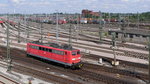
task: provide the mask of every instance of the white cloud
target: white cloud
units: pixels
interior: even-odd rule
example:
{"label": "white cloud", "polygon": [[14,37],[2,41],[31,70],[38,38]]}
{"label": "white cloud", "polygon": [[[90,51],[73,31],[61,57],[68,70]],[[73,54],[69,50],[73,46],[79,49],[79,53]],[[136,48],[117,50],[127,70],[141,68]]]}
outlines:
{"label": "white cloud", "polygon": [[111,8],[113,7],[122,8],[120,7],[125,8],[127,7],[123,4],[111,4],[107,3],[109,4],[103,4],[103,7],[106,8]]}
{"label": "white cloud", "polygon": [[0,2],[0,7],[5,7],[9,5],[6,4],[1,4]]}
{"label": "white cloud", "polygon": [[126,2],[130,0],[121,0]]}
{"label": "white cloud", "polygon": [[25,5],[38,6],[42,6],[54,4],[46,1],[42,1],[44,2],[26,2],[18,4],[20,5]]}
{"label": "white cloud", "polygon": [[141,7],[145,8],[149,8],[149,6],[148,5],[144,5]]}
{"label": "white cloud", "polygon": [[[74,12],[79,12],[83,9],[87,9],[95,11],[99,11],[100,10],[106,12],[104,11],[109,12],[128,12],[141,11],[142,8],[142,11],[149,11],[149,4],[150,0],[10,0],[8,1],[12,2],[8,4],[9,7],[9,4],[10,4],[16,8],[20,9],[19,11],[27,10],[30,11],[35,11],[35,10],[40,12],[49,11],[59,10],[67,12],[67,11],[69,12],[76,11]],[[0,8],[1,6],[5,6],[6,5],[1,5],[2,3],[0,4]]]}
{"label": "white cloud", "polygon": [[18,4],[26,0],[11,0],[12,2]]}
{"label": "white cloud", "polygon": [[120,1],[129,2],[136,2],[145,1],[143,0],[122,0]]}

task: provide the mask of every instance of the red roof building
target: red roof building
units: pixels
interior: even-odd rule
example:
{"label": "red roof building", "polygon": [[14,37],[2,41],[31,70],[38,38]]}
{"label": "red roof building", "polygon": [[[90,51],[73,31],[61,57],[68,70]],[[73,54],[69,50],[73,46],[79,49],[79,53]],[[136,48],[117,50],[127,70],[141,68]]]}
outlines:
{"label": "red roof building", "polygon": [[99,12],[94,12],[90,10],[84,9],[86,10],[82,10],[82,17],[86,18],[90,18],[94,16],[95,17],[99,17],[100,16]]}

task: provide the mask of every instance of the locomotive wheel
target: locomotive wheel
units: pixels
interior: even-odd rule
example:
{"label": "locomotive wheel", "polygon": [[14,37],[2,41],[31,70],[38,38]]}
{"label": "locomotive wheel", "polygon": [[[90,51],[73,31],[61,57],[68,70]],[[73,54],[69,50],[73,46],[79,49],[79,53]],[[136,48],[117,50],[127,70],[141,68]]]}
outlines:
{"label": "locomotive wheel", "polygon": [[30,55],[28,54],[25,55],[28,57],[30,57]]}
{"label": "locomotive wheel", "polygon": [[64,68],[69,68],[69,66],[68,65],[64,65]]}
{"label": "locomotive wheel", "polygon": [[72,67],[71,65],[71,69],[74,70],[77,68],[73,65]]}

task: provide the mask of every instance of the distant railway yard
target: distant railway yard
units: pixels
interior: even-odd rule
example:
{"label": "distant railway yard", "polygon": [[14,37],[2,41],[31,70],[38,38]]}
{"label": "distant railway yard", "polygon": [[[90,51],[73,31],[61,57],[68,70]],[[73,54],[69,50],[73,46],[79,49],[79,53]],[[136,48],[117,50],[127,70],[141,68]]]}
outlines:
{"label": "distant railway yard", "polygon": [[[149,57],[149,51],[148,47],[150,30],[150,24],[140,24],[140,29],[135,26],[134,23],[129,25],[123,24],[127,26],[121,26],[118,28],[119,25],[122,25],[118,22],[114,23],[106,23],[101,30],[99,27],[101,26],[98,24],[72,24],[68,23],[64,24],[58,24],[58,30],[56,28],[57,24],[50,24],[30,21],[24,22],[23,18],[22,20],[15,19],[11,17],[9,19],[14,21],[14,23],[7,21],[6,22],[6,18],[1,20],[5,22],[0,23],[0,67],[6,68],[11,68],[11,72],[10,72],[13,76],[13,72],[30,76],[32,78],[27,80],[27,82],[20,82],[22,78],[17,79],[11,84],[34,84],[34,77],[45,82],[40,84],[47,84],[47,83],[51,84],[55,83],[66,84],[147,84],[149,80],[149,72],[148,68],[149,62],[148,63]],[[45,54],[52,55],[53,53],[57,54],[62,55],[64,60],[57,58],[52,58],[50,59],[43,55]],[[8,47],[8,42],[10,45],[10,54],[11,62],[7,61],[8,51],[7,53]],[[36,52],[38,50],[37,52],[42,51],[42,54],[35,54],[31,52]],[[9,27],[9,43],[8,40],[8,35],[7,30]],[[70,62],[68,57],[67,58],[64,56],[72,57]],[[54,44],[48,47],[44,45]],[[114,31],[115,33],[114,39],[113,36]],[[32,44],[26,44],[30,42]],[[6,67],[10,64],[10,67]],[[5,83],[2,82],[2,84],[7,84]],[[102,35],[102,38],[99,37]],[[39,43],[35,43],[38,41]],[[32,47],[32,49],[28,49]]]}

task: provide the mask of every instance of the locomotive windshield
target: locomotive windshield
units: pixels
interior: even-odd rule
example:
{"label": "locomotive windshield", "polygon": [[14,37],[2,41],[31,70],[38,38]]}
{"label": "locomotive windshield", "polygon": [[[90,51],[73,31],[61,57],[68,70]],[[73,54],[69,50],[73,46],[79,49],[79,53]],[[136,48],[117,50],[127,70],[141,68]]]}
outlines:
{"label": "locomotive windshield", "polygon": [[75,55],[80,54],[80,51],[72,51],[72,55]]}
{"label": "locomotive windshield", "polygon": [[76,51],[72,51],[72,55],[76,55]]}

